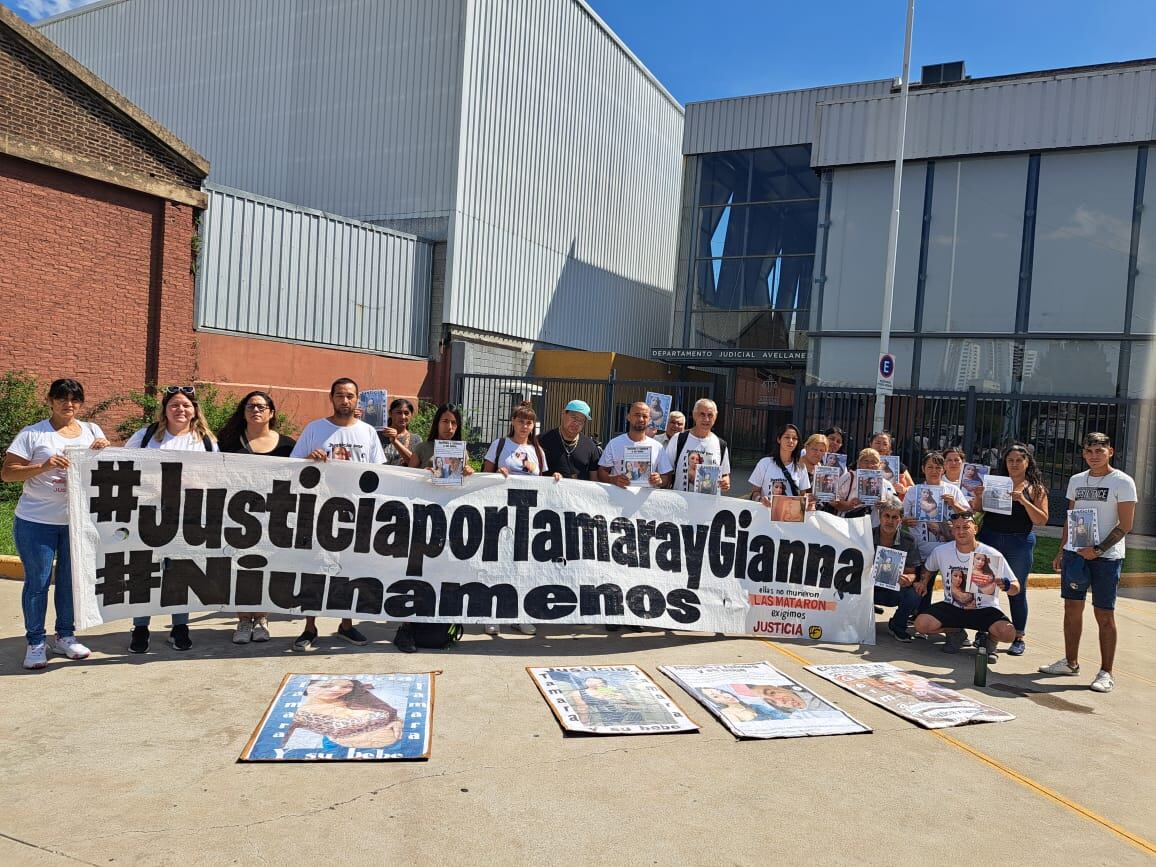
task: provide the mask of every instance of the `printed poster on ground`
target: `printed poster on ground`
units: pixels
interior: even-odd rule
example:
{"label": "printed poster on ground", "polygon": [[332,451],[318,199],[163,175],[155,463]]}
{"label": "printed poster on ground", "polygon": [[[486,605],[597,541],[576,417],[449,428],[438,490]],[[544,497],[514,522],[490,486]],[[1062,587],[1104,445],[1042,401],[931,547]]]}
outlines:
{"label": "printed poster on ground", "polygon": [[758,663],[691,666],[660,666],[660,670],[690,694],[737,737],[763,739],[861,733],[870,732],[869,728],[765,662]]}
{"label": "printed poster on ground", "polygon": [[685,715],[672,698],[635,665],[592,667],[527,667],[527,671],[549,705],[559,723],[566,731],[598,735],[659,734],[698,731],[699,727]]}

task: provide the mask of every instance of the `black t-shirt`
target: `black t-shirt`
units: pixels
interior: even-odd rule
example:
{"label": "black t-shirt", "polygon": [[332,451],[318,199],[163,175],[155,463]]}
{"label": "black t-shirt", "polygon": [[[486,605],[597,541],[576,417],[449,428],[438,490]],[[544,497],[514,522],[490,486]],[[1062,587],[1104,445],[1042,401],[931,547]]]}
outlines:
{"label": "black t-shirt", "polygon": [[575,478],[588,481],[596,471],[602,451],[592,438],[586,435],[581,435],[572,451],[568,451],[568,446],[564,444],[558,429],[552,429],[541,436],[539,442],[544,453],[549,470],[547,474],[558,472],[565,478]]}
{"label": "black t-shirt", "polygon": [[229,440],[220,440],[218,444],[219,450],[224,453],[252,454],[261,456],[290,457],[296,442],[294,438],[278,433],[278,442],[274,449],[268,452],[255,453],[249,449],[247,440],[242,436]]}

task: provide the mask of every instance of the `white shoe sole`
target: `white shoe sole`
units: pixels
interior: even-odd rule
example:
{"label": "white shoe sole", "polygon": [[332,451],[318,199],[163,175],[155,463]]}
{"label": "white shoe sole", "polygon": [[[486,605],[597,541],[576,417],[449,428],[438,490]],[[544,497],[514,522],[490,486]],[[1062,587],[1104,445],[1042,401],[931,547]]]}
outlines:
{"label": "white shoe sole", "polygon": [[50,653],[64,656],[71,660],[82,660],[87,658],[91,655],[91,651],[87,650],[81,654],[73,654],[63,649],[53,646],[50,649]]}

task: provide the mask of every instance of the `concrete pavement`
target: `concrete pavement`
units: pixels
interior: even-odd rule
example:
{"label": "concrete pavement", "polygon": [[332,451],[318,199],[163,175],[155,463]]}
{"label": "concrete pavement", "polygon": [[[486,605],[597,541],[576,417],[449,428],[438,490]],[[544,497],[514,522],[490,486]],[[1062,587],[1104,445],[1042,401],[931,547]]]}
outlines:
{"label": "concrete pavement", "polygon": [[[947,656],[925,641],[900,646],[879,630],[879,645],[861,648],[655,632],[604,634],[600,628],[546,627],[539,636],[483,636],[477,627],[451,652],[400,655],[387,643],[392,627],[364,624],[374,644],[362,649],[331,643],[314,655],[293,655],[287,647],[299,624],[275,619],[269,644],[233,647],[230,620],[215,615],[194,618],[194,650],[180,655],[164,646],[158,618],[152,654],[127,655],[127,625],[113,623],[83,636],[96,653],[87,663],[55,658],[44,673],[24,673],[19,582],[0,582],[0,729],[8,734],[0,760],[0,864],[215,864],[219,863],[478,864],[756,864],[807,860],[820,863],[925,864],[951,851],[957,859],[1029,863],[1151,863],[1156,835],[1153,717],[1156,603],[1127,590],[1118,610],[1121,639],[1116,692],[1101,696],[1086,689],[1096,669],[1094,625],[1088,613],[1082,675],[1050,679],[1033,672],[1060,656],[1060,601],[1056,590],[1033,590],[1028,655],[999,658],[984,690],[971,686],[973,658]],[[285,672],[371,672],[439,670],[432,759],[419,763],[247,765],[235,761]],[[739,742],[656,670],[659,664],[757,661],[765,659],[874,728],[872,735]],[[525,672],[524,665],[627,663],[640,664],[703,726],[700,734],[601,738],[564,736]],[[926,732],[802,670],[804,662],[892,661],[1017,714],[1013,722]]]}

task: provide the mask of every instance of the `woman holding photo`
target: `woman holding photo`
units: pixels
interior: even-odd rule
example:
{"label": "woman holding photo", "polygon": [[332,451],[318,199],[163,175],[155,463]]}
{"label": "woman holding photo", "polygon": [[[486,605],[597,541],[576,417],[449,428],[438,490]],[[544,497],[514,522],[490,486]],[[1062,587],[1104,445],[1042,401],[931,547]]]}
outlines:
{"label": "woman holding photo", "polygon": [[[1021,593],[1009,597],[1010,616],[1017,635],[1007,653],[1014,656],[1022,655],[1026,650],[1025,638],[1028,613],[1027,586],[1033,560],[1036,539],[1033,528],[1046,525],[1049,518],[1049,509],[1047,491],[1032,455],[1025,445],[1017,442],[1010,445],[1002,454],[998,474],[1012,478],[1012,514],[1006,515],[990,512],[985,513],[982,527],[977,537],[979,541],[994,548],[1004,556],[1012,572],[1020,582]],[[982,483],[975,491],[975,502],[982,502],[983,488]]]}
{"label": "woman holding photo", "polygon": [[844,454],[845,434],[843,430],[837,426],[833,426],[821,431],[828,441],[828,454]]}
{"label": "woman holding photo", "polygon": [[414,450],[423,441],[409,430],[409,428],[415,409],[412,402],[404,398],[396,398],[389,405],[388,418],[389,426],[377,433],[385,458],[384,464],[394,466],[408,466]]}
{"label": "woman holding photo", "polygon": [[802,447],[799,429],[792,424],[785,424],[776,438],[777,446],[775,453],[760,460],[751,475],[749,480],[752,487],[748,498],[758,501],[765,506],[769,506],[774,481],[781,481],[785,486],[785,493],[791,496],[797,496],[810,490],[810,478],[800,459]]}
{"label": "woman holding photo", "polygon": [[962,450],[958,447],[953,446],[947,448],[942,452],[944,459],[944,476],[946,480],[958,486],[963,488],[965,457]]}
{"label": "woman holding photo", "polygon": [[[870,447],[876,451],[882,457],[892,455],[892,436],[885,431],[874,433],[870,442]],[[900,477],[894,481],[894,487],[897,495],[901,498],[905,496],[907,490],[913,486],[914,482],[906,466],[900,462]]]}
{"label": "woman holding photo", "polygon": [[[14,513],[13,536],[24,574],[21,597],[27,645],[23,668],[33,670],[46,668],[49,651],[77,660],[87,658],[91,651],[76,639],[68,516],[67,471],[70,462],[64,451],[68,447],[103,449],[110,444],[98,426],[78,420],[84,401],[84,387],[75,379],[56,379],[48,390],[49,418],[21,429],[7,449],[0,476],[5,483],[22,483],[22,491]],[[52,583],[54,559],[56,563],[55,622],[54,636],[47,638],[45,630],[49,588]]]}
{"label": "woman holding photo", "polygon": [[[840,478],[836,497],[833,506],[844,519],[871,515],[873,528],[879,526],[879,517],[877,512],[871,505],[865,505],[858,499],[857,471],[866,470],[880,470],[882,461],[878,452],[873,447],[860,450],[856,464],[856,469],[845,474]],[[884,479],[878,479],[883,483],[879,492],[880,500],[896,496],[895,487]]]}
{"label": "woman holding photo", "polygon": [[816,468],[822,465],[829,448],[828,438],[822,434],[812,434],[805,441],[800,463],[807,475],[807,490],[813,489]]}

